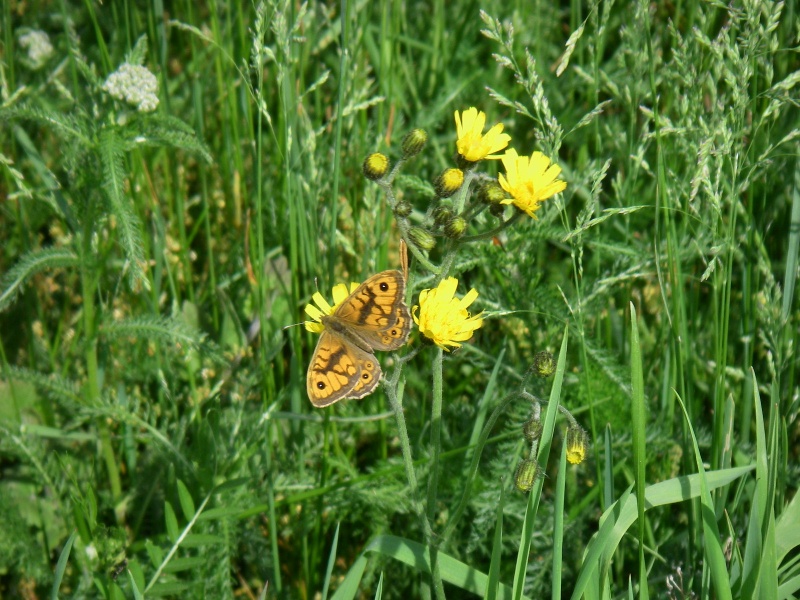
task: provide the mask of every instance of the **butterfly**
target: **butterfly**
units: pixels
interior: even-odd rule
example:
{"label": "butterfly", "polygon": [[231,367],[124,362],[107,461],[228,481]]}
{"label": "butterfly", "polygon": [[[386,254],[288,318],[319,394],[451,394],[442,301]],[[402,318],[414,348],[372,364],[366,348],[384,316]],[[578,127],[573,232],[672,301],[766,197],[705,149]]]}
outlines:
{"label": "butterfly", "polygon": [[386,270],[370,277],[354,291],[329,315],[320,316],[320,320],[324,327],[312,356],[307,373],[307,392],[310,400],[315,407],[325,407],[343,399],[360,399],[373,392],[380,380],[382,371],[374,354],[375,350],[387,351],[397,349],[406,343],[411,327],[411,317],[404,301],[405,289],[405,279],[399,270]]}

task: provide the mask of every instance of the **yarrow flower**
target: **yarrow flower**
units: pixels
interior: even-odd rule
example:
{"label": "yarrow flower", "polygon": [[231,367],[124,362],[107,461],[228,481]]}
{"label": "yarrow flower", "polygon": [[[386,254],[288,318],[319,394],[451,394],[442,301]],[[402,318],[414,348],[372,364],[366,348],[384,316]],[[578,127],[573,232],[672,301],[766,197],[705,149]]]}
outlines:
{"label": "yarrow flower", "polygon": [[142,66],[124,63],[108,77],[102,87],[107,92],[113,97],[126,102],[136,107],[139,112],[152,112],[157,108],[159,101],[157,94],[158,88],[158,81],[154,74]]}
{"label": "yarrow flower", "polygon": [[475,162],[485,159],[500,159],[502,156],[491,156],[495,153],[506,148],[511,138],[508,134],[502,133],[504,127],[502,123],[495,124],[485,135],[482,133],[486,120],[485,112],[478,111],[475,107],[471,107],[459,115],[459,111],[455,111],[455,118],[457,130],[457,151],[467,162]]}
{"label": "yarrow flower", "polygon": [[44,65],[47,60],[53,53],[53,48],[48,35],[44,31],[36,30],[31,30],[19,36],[18,41],[20,48],[27,50],[27,56],[31,69],[38,69]]}
{"label": "yarrow flower", "polygon": [[466,308],[479,296],[475,289],[471,289],[463,298],[459,299],[455,296],[458,280],[452,276],[440,282],[437,288],[421,291],[419,298],[419,305],[414,306],[412,311],[413,319],[423,334],[444,350],[449,350],[448,346],[460,347],[462,342],[471,338],[475,330],[481,327],[483,322],[482,313],[471,317]]}
{"label": "yarrow flower", "polygon": [[551,163],[550,159],[540,152],[534,152],[530,157],[518,155],[515,149],[508,149],[502,159],[507,175],[500,174],[498,178],[501,187],[513,197],[502,200],[503,204],[513,204],[536,220],[535,212],[539,209],[541,202],[564,190],[566,186],[566,181],[556,179],[562,170],[559,166]]}
{"label": "yarrow flower", "polygon": [[321,318],[332,314],[359,285],[358,283],[350,283],[349,288],[345,283],[340,283],[332,288],[332,295],[334,304],[331,306],[323,296],[319,292],[315,292],[312,296],[312,301],[317,304],[310,303],[305,306],[305,313],[313,320],[303,322],[306,330],[316,333],[321,333],[325,328],[322,323]]}

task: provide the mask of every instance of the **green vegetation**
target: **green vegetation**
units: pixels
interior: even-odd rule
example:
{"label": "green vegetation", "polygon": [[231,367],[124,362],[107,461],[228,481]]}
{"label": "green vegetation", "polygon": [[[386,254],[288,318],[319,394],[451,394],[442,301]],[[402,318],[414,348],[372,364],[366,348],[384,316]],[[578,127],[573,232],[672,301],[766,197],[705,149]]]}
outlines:
{"label": "green vegetation", "polygon": [[[800,228],[798,12],[794,2],[514,2],[210,3],[9,1],[0,7],[0,332],[0,597],[349,598],[795,598],[800,588],[798,312],[796,297]],[[401,266],[401,237],[410,245],[409,310],[446,275],[459,278],[458,297],[479,291],[470,313],[484,311],[482,327],[457,352],[443,352],[413,329],[409,347],[379,355],[385,382],[371,395],[317,410],[306,397],[306,369],[318,337],[298,326],[314,293]],[[487,113],[487,128],[502,122],[520,156],[539,151],[561,167],[566,189],[543,201],[533,220],[513,206],[482,205],[479,185],[504,172],[504,161],[480,161],[451,200],[438,199],[458,185],[454,113],[471,107]],[[365,179],[362,164],[375,151],[404,164],[392,181]]]}

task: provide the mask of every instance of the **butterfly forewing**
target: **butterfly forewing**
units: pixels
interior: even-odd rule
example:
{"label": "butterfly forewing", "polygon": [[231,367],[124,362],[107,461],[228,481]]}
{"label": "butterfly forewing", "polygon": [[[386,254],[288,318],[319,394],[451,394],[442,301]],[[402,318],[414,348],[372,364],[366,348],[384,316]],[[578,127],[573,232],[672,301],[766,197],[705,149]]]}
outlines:
{"label": "butterfly forewing", "polygon": [[411,328],[411,318],[404,301],[405,281],[400,271],[389,270],[377,274],[369,278],[344,300],[334,313],[321,319],[325,329],[321,334],[307,372],[307,391],[312,404],[317,407],[324,407],[346,398],[362,398],[373,391],[381,378],[381,369],[373,350],[394,350],[405,344]]}
{"label": "butterfly forewing", "polygon": [[404,301],[405,281],[400,271],[388,270],[371,277],[355,290],[352,295],[353,303],[345,302],[333,315],[351,329],[359,339],[375,350],[394,350],[405,344],[411,328],[410,315]]}

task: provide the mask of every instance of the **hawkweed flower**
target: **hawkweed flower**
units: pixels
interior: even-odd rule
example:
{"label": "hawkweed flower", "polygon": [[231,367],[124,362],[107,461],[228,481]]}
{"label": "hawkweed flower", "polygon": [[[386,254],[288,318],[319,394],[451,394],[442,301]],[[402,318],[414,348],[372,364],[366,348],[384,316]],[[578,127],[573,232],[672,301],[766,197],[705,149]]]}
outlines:
{"label": "hawkweed flower", "polygon": [[455,297],[458,280],[452,276],[440,282],[436,288],[423,290],[419,297],[419,305],[414,306],[412,312],[413,318],[422,333],[442,349],[450,351],[448,347],[460,347],[462,342],[470,339],[474,331],[482,326],[482,313],[470,317],[467,307],[479,296],[476,290],[472,289],[461,299]]}
{"label": "hawkweed flower", "polygon": [[464,173],[461,169],[455,168],[448,168],[434,181],[434,188],[437,196],[441,198],[448,198],[457,192],[461,187],[464,181]]}
{"label": "hawkweed flower", "polygon": [[102,87],[110,95],[118,100],[122,100],[136,107],[139,112],[152,112],[157,108],[159,101],[157,94],[158,88],[158,81],[154,74],[144,67],[127,63],[123,63],[117,70],[109,75]]}
{"label": "hawkweed flower", "polygon": [[364,161],[362,168],[364,176],[369,180],[376,181],[384,177],[388,171],[390,166],[390,162],[387,156],[381,153],[371,153]]}
{"label": "hawkweed flower", "polygon": [[30,30],[19,36],[18,41],[19,47],[27,51],[28,65],[34,70],[41,68],[53,53],[54,50],[48,35],[44,31],[36,30]]}
{"label": "hawkweed flower", "polygon": [[461,113],[455,110],[455,117],[457,132],[457,153],[468,162],[473,163],[485,159],[498,159],[502,157],[492,155],[506,148],[511,138],[508,134],[502,133],[504,127],[502,123],[495,124],[484,136],[483,131],[487,117],[484,112],[477,110],[474,106]]}
{"label": "hawkweed flower", "polygon": [[567,447],[566,456],[568,461],[572,464],[580,464],[585,459],[588,446],[588,434],[583,428],[576,424],[571,424],[567,430]]}
{"label": "hawkweed flower", "polygon": [[498,178],[501,187],[513,197],[502,200],[503,204],[513,204],[533,218],[537,219],[535,212],[539,209],[541,202],[564,190],[566,186],[566,181],[556,179],[562,170],[559,166],[551,163],[550,159],[540,152],[534,152],[530,157],[518,155],[515,149],[508,149],[501,159],[506,171],[506,175],[500,174]]}
{"label": "hawkweed flower", "polygon": [[345,283],[340,283],[332,288],[333,305],[330,305],[324,297],[319,292],[315,292],[312,296],[313,303],[310,303],[305,306],[305,313],[312,319],[309,321],[305,321],[304,325],[307,330],[314,333],[322,333],[325,327],[322,322],[322,317],[330,315],[342,304],[349,295],[357,289],[359,283],[350,283],[349,288]]}

